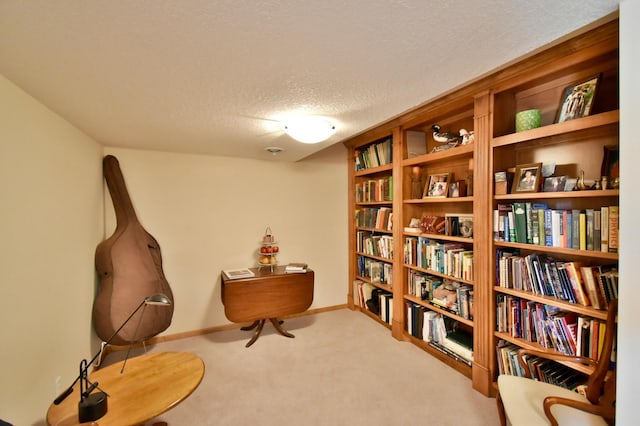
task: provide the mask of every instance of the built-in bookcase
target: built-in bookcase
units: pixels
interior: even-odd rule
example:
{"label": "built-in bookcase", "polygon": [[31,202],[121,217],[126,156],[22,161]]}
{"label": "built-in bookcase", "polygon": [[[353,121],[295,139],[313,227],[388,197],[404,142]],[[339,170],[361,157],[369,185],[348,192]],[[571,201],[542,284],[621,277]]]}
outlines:
{"label": "built-in bookcase", "polygon": [[[393,228],[394,214],[393,210],[394,188],[393,165],[393,136],[389,134],[371,140],[366,140],[350,148],[351,185],[350,192],[350,207],[353,220],[350,227],[351,255],[349,266],[352,285],[349,289],[349,305],[360,309],[390,327],[393,313],[392,302],[394,275],[393,265],[394,247]],[[376,296],[374,304],[367,305],[366,301],[371,300],[372,294]]]}
{"label": "built-in bookcase", "polygon": [[[618,21],[611,19],[599,26],[432,100],[344,143],[349,149],[349,185],[350,233],[348,306],[362,311],[391,329],[392,337],[413,343],[470,378],[473,388],[487,395],[493,395],[498,374],[519,374],[512,355],[521,347],[596,356],[608,299],[617,298],[617,208],[620,191],[618,177]],[[559,119],[559,109],[574,87],[597,76],[598,84],[589,113],[569,120]],[[544,377],[571,376],[573,380],[590,371],[586,366],[569,363],[545,365],[539,372]],[[533,109],[540,110],[540,126],[516,132],[516,113]],[[361,157],[391,140],[391,159],[385,164],[372,164]],[[527,167],[537,173],[536,187],[512,190]],[[467,137],[445,150],[439,141],[446,131],[457,135],[463,128]],[[557,187],[552,179],[544,186],[548,174],[570,190],[577,185],[582,190],[549,192]],[[365,301],[374,295],[379,311],[374,315]],[[594,185],[605,174],[608,187]],[[443,343],[443,328],[453,342]]]}

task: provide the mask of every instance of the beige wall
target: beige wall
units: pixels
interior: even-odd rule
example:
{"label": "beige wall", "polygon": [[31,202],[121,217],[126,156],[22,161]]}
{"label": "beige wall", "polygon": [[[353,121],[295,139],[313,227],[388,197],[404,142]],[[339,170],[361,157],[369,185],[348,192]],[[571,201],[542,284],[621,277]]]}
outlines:
{"label": "beige wall", "polygon": [[307,261],[317,273],[313,308],[340,305],[346,303],[347,257],[347,188],[346,149],[339,144],[298,163],[289,163],[163,153],[109,148],[105,149],[0,75],[0,287],[0,336],[2,347],[0,367],[0,418],[17,425],[43,424],[46,411],[53,398],[74,380],[80,360],[95,353],[100,345],[91,328],[91,309],[96,283],[93,258],[96,245],[113,232],[115,221],[110,197],[102,182],[101,161],[104,153],[117,156],[140,221],[161,245],[165,272],[174,293],[176,304],[172,325],[164,334],[194,331],[228,323],[220,301],[220,269],[255,265],[259,240],[269,225],[281,244],[280,262]]}
{"label": "beige wall", "polygon": [[43,417],[56,392],[55,379],[60,376],[61,387],[65,387],[75,378],[81,357],[90,354],[92,333],[90,321],[95,282],[93,251],[103,234],[103,198],[100,167],[102,155],[101,146],[0,76],[0,295],[0,418],[17,425],[30,425]]}
{"label": "beige wall", "polygon": [[[164,334],[173,334],[227,324],[220,298],[220,273],[221,269],[257,266],[257,249],[266,228],[270,227],[279,242],[280,249],[279,262],[306,261],[316,273],[313,308],[346,304],[347,280],[347,187],[346,150],[340,143],[299,163],[292,163],[106,148],[105,153],[117,156],[139,220],[148,232],[158,240],[163,257],[163,269],[174,293],[175,309],[172,324]],[[116,224],[110,197],[106,193],[107,235],[111,235]]]}

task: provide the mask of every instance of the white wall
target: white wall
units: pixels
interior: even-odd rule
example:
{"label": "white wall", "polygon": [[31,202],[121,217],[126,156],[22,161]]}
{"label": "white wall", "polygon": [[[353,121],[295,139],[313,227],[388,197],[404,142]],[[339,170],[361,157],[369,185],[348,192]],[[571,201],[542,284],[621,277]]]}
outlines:
{"label": "white wall", "polygon": [[638,1],[626,0],[621,3],[620,12],[620,109],[621,113],[620,140],[621,151],[625,154],[621,158],[621,175],[622,189],[620,199],[621,212],[620,217],[620,294],[618,344],[617,409],[616,425],[638,425],[637,405],[640,398],[640,368],[638,368],[638,355],[640,351],[640,284],[638,269],[640,262],[640,251],[638,247],[640,240],[640,228],[636,225],[640,207],[640,193],[637,189],[637,170],[640,159],[640,149],[636,125],[640,116],[640,53],[638,21],[640,21],[640,5]]}
{"label": "white wall", "polygon": [[103,235],[101,170],[102,147],[32,98],[0,75],[0,346],[0,418],[17,425],[28,425],[43,418],[56,393],[55,380],[59,375],[62,388],[68,386],[77,374],[80,359],[91,351],[92,330],[90,321],[95,282],[93,251]]}
{"label": "white wall", "polygon": [[[312,308],[346,304],[347,281],[347,186],[346,149],[340,143],[299,163],[291,163],[110,148],[105,148],[105,154],[113,154],[118,160],[139,220],[148,232],[158,240],[163,258],[163,269],[174,294],[175,308],[172,324],[163,334],[171,334],[202,329],[227,323],[220,297],[220,273],[222,269],[257,266],[257,251],[266,228],[270,227],[279,242],[280,249],[279,262],[306,261],[315,272],[315,290]],[[115,217],[109,194],[106,190],[106,236],[111,235],[115,227]]]}

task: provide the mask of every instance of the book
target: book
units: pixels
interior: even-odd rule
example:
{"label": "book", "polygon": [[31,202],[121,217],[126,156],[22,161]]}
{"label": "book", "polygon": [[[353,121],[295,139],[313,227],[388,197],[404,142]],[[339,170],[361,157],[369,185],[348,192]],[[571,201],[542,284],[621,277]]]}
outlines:
{"label": "book", "polygon": [[583,282],[585,283],[592,306],[597,309],[604,309],[605,305],[604,294],[600,294],[600,288],[599,284],[596,280],[596,276],[594,274],[594,268],[591,266],[581,266],[580,269],[583,278]]}
{"label": "book", "polygon": [[584,306],[590,306],[591,304],[589,300],[588,295],[585,288],[580,271],[580,267],[583,266],[578,262],[565,262],[564,265],[565,269],[568,274],[573,290],[573,292],[578,303]]}
{"label": "book", "polygon": [[590,251],[594,250],[594,209],[586,209],[586,250],[590,250]]}
{"label": "book", "polygon": [[513,202],[513,210],[515,225],[515,242],[522,243],[527,243],[527,222],[525,206],[525,202]]}
{"label": "book", "polygon": [[291,262],[285,266],[285,273],[306,273],[307,271],[307,264],[305,263],[295,262]]}
{"label": "book", "polygon": [[255,275],[250,269],[246,268],[241,268],[237,269],[231,269],[223,270],[223,272],[228,279],[236,279],[254,277]]}
{"label": "book", "polygon": [[618,247],[619,241],[618,227],[619,217],[619,206],[609,206],[609,226],[608,224],[609,232],[609,242],[608,244],[609,252],[617,253],[619,246]]}
{"label": "book", "polygon": [[609,243],[608,245],[609,237],[609,208],[605,206],[601,208],[600,213],[601,211],[601,241],[600,248],[601,252],[609,252]]}

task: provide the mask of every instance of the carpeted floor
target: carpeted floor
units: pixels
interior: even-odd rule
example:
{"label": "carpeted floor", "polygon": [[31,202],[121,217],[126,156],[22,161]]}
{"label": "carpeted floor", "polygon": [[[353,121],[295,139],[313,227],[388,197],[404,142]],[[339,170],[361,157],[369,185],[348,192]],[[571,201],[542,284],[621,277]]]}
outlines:
{"label": "carpeted floor", "polygon": [[260,338],[249,348],[244,347],[253,332],[237,330],[224,331],[158,344],[148,351],[191,351],[205,361],[206,371],[202,383],[191,396],[174,408],[148,424],[165,421],[171,426],[212,425],[349,425],[353,426],[398,425],[495,425],[499,423],[494,399],[485,397],[471,388],[470,380],[413,345],[391,338],[390,331],[359,312],[343,309],[286,320],[282,327],[297,336],[293,339],[280,336],[268,322]]}

